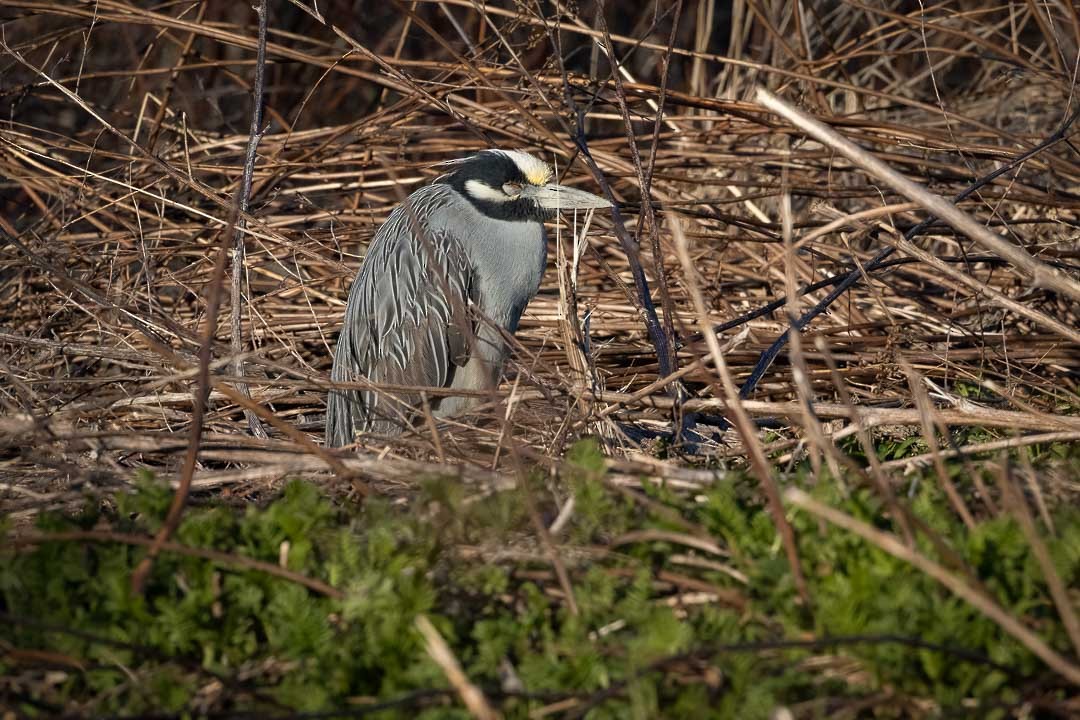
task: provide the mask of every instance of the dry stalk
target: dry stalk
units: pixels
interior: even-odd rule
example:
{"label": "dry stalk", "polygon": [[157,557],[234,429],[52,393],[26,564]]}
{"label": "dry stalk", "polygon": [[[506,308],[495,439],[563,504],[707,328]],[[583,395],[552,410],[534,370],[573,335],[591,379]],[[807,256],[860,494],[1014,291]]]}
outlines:
{"label": "dry stalk", "polygon": [[946,587],[950,591],[973,606],[993,621],[1056,672],[1073,684],[1080,684],[1080,668],[1047,645],[1042,639],[1005,610],[990,597],[967,583],[964,579],[948,571],[889,534],[878,530],[841,512],[819,502],[802,490],[792,487],[785,491],[784,498],[787,502],[829,522],[857,535],[885,552],[912,565]]}
{"label": "dry stalk", "polygon": [[442,670],[447,679],[474,718],[478,720],[496,720],[501,716],[493,710],[482,691],[469,680],[453,652],[438,631],[426,616],[418,614],[415,623],[425,641],[427,653]]}
{"label": "dry stalk", "polygon": [[937,439],[937,429],[939,424],[935,422],[935,411],[921,384],[922,379],[910,364],[900,357],[900,365],[906,376],[917,408],[920,412],[923,437],[930,449],[930,454],[938,475],[938,479],[951,505],[969,530],[975,530],[975,521],[955,486],[945,465]]}
{"label": "dry stalk", "polygon": [[1011,475],[1009,463],[1005,462],[1001,477],[1003,503],[1016,519],[1045,578],[1048,589],[1076,654],[1080,657],[1080,621],[1065,585],[1056,569],[1049,551],[1037,529],[1026,500]]}
{"label": "dry stalk", "polygon": [[[252,110],[251,123],[242,176],[235,200],[239,210],[233,252],[231,288],[231,346],[234,357],[232,372],[237,376],[244,377],[243,345],[241,315],[244,297],[243,290],[246,275],[244,217],[248,212],[258,145],[265,131],[262,125],[265,79],[264,75],[268,22],[268,12],[266,0],[261,0],[254,8],[258,17],[258,43],[252,94]],[[265,438],[267,434],[257,416],[248,409],[244,413],[253,436]],[[244,395],[251,397],[247,384],[241,382],[236,388]]]}
{"label": "dry stalk", "polygon": [[811,600],[799,559],[794,533],[784,514],[778,485],[772,475],[754,425],[744,408],[728,369],[717,338],[710,328],[707,313],[682,228],[677,221],[670,225],[678,255],[684,269],[684,279],[699,317],[699,322],[728,402],[728,409],[734,416],[734,423],[749,455],[751,466],[766,495],[774,524],[783,543],[796,588],[803,603],[809,608]]}
{"label": "dry stalk", "polygon": [[917,203],[987,249],[1008,260],[1030,277],[1036,286],[1050,288],[1080,303],[1080,283],[1032,256],[1024,250],[985,228],[945,199],[928,191],[897,172],[873,155],[840,135],[830,128],[777,97],[763,88],[758,88],[757,99],[762,105],[780,115],[819,141],[839,152],[871,175],[881,180],[913,202]]}

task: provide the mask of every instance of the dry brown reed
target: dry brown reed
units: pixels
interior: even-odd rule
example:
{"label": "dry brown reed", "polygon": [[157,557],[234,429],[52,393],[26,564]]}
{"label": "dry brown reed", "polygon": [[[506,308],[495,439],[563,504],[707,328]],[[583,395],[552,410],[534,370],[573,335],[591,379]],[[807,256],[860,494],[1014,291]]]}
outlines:
{"label": "dry brown reed", "polygon": [[[767,86],[833,127],[892,171],[945,198],[1053,133],[1071,108],[1076,53],[1075,18],[1019,6],[994,10],[945,6],[924,12],[874,9],[855,2],[798,14],[765,4],[735,3],[730,17],[709,2],[680,10],[714,18],[712,27],[673,26],[674,3],[597,26],[587,8],[492,7],[458,1],[391,5],[367,19],[338,4],[284,6],[270,21],[265,90],[269,123],[259,142],[250,206],[236,225],[245,238],[242,273],[228,273],[241,306],[222,298],[239,329],[222,319],[213,349],[215,388],[251,385],[254,402],[318,440],[327,369],[347,287],[379,222],[404,195],[434,175],[434,163],[489,145],[527,148],[554,161],[567,181],[586,183],[568,100],[580,109],[591,155],[621,205],[661,318],[678,339],[678,379],[656,383],[662,363],[646,331],[627,248],[614,241],[609,217],[596,217],[570,254],[551,252],[567,270],[553,270],[521,326],[512,435],[543,456],[554,457],[581,432],[601,430],[614,455],[640,448],[611,422],[670,427],[670,413],[655,401],[681,382],[689,400],[716,398],[710,361],[670,235],[671,218],[681,217],[711,320],[718,325],[784,296],[787,275],[804,286],[856,267],[890,244],[926,214],[756,104],[755,87]],[[34,419],[26,431],[6,435],[9,504],[29,508],[26,491],[46,496],[86,482],[112,487],[127,483],[135,466],[175,472],[171,439],[191,426],[194,363],[206,317],[216,239],[226,229],[244,164],[258,18],[248,8],[179,3],[152,10],[119,0],[90,3],[10,2],[4,8],[5,120],[0,127],[4,247],[3,399],[6,414]],[[850,402],[861,407],[916,408],[898,359],[917,370],[938,408],[978,411],[978,424],[1008,428],[1016,445],[1027,432],[1075,429],[1067,415],[1077,404],[1077,309],[1070,297],[1030,283],[1027,273],[938,224],[910,243],[939,267],[908,261],[874,273],[813,321],[800,352],[819,417],[841,398],[826,360],[835,359]],[[1075,287],[1078,158],[1065,141],[1035,156],[960,205],[965,215]],[[396,460],[443,458],[447,464],[489,465],[504,437],[487,422],[448,423],[437,431],[422,421],[399,443],[370,442],[391,478]],[[791,366],[783,352],[751,398],[771,405],[788,438],[802,437],[803,413]],[[781,309],[749,322],[749,338],[724,355],[737,385],[788,321]],[[210,399],[207,432],[251,448],[241,406],[216,393]],[[794,203],[794,256],[781,247],[780,172]],[[269,453],[311,453],[279,429],[258,445]],[[274,483],[277,469],[260,478],[249,461],[242,495]],[[976,406],[960,389],[982,385],[994,401]],[[202,480],[239,468],[202,459]],[[121,436],[146,448],[138,453],[106,449]],[[825,427],[832,437],[851,433],[842,421]],[[826,287],[801,298],[803,310],[822,297]],[[224,369],[246,368],[243,384]]]}
{"label": "dry brown reed", "polygon": [[[565,115],[568,90],[583,109],[590,151],[633,225],[644,181],[652,201],[635,227],[650,284],[667,298],[660,315],[681,339],[679,379],[691,397],[713,397],[706,353],[665,223],[680,216],[717,325],[783,296],[786,274],[805,286],[855,266],[925,216],[754,104],[752,91],[759,83],[794,98],[894,171],[945,197],[1051,133],[1069,109],[1075,41],[1064,29],[1045,38],[1035,11],[940,9],[903,14],[847,3],[812,19],[748,2],[710,28],[671,27],[671,7],[619,21],[623,28],[593,28],[588,13],[554,15],[452,2],[385,11],[390,34],[377,34],[341,7],[295,9],[271,20],[267,98],[272,123],[261,139],[251,209],[239,217],[246,244],[239,309],[229,304],[244,353],[229,350],[224,322],[213,354],[235,368],[246,361],[256,402],[318,438],[326,370],[347,287],[378,222],[403,195],[432,176],[431,164],[489,144],[528,148],[552,158],[572,181],[582,170]],[[33,429],[7,437],[9,470],[24,490],[47,494],[87,479],[122,484],[139,465],[171,472],[174,451],[149,449],[191,424],[191,368],[204,324],[215,239],[227,223],[249,135],[242,132],[257,37],[254,13],[185,4],[153,11],[116,0],[97,3],[8,3],[4,41],[8,118],[0,130],[3,145],[4,397],[7,413],[34,417]],[[935,390],[937,405],[972,406],[956,391],[957,384],[992,386],[997,407],[980,407],[1017,433],[1047,428],[1047,416],[1076,406],[1077,344],[992,303],[997,298],[1068,329],[1078,325],[1071,300],[1026,283],[1024,273],[937,225],[918,241],[920,251],[955,269],[951,278],[910,262],[873,275],[813,322],[806,334],[826,342],[854,404],[914,407],[896,359],[908,361]],[[520,387],[535,386],[514,414],[514,436],[549,456],[604,418],[668,422],[648,396],[665,389],[635,298],[627,254],[598,216],[578,244],[570,304],[554,270],[519,332]],[[964,211],[1060,273],[1074,271],[1077,162],[1071,147],[1060,143],[963,203]],[[725,355],[737,383],[786,322],[780,311],[751,321],[749,340]],[[492,455],[491,433],[481,425],[447,427],[455,463],[481,463]],[[443,451],[438,434],[423,423],[402,442],[380,447],[386,461]],[[803,351],[814,403],[840,399],[823,352]],[[215,396],[208,429],[244,445],[241,407]],[[779,170],[796,204],[794,258],[780,251]],[[798,395],[783,356],[753,397],[782,403]],[[138,434],[148,448],[136,454],[100,452],[104,438]],[[563,55],[573,60],[564,77],[546,42],[556,29]],[[798,437],[802,410],[774,409]],[[267,452],[303,451],[278,431]],[[631,394],[646,386],[651,393],[617,405],[610,391]],[[203,463],[202,476],[235,469]]]}

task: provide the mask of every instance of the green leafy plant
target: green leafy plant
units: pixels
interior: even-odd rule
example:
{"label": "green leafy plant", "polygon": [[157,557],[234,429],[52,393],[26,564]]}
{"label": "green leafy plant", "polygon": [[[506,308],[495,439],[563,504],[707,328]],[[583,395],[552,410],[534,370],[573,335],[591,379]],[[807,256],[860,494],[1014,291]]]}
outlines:
{"label": "green leafy plant", "polygon": [[[569,452],[561,474],[578,505],[560,548],[576,603],[576,614],[564,600],[549,555],[535,543],[514,554],[505,550],[533,536],[521,493],[546,498],[539,484],[471,500],[467,488],[447,479],[432,479],[412,509],[402,509],[372,499],[361,508],[336,506],[312,485],[292,481],[270,505],[238,512],[221,505],[187,511],[176,540],[184,546],[225,552],[238,561],[223,564],[184,553],[164,552],[156,561],[145,594],[132,595],[129,577],[146,550],[132,543],[61,540],[3,546],[0,579],[2,697],[23,713],[44,716],[75,706],[82,713],[295,711],[374,707],[380,702],[397,703],[382,716],[468,717],[413,627],[418,613],[432,618],[473,682],[485,689],[507,717],[521,717],[559,701],[590,718],[667,717],[765,718],[779,704],[812,703],[823,697],[855,699],[884,691],[945,713],[985,702],[984,717],[1002,716],[1023,682],[1050,680],[1040,663],[984,616],[911,567],[845,532],[798,512],[791,514],[813,606],[800,607],[778,537],[753,481],[732,475],[690,498],[661,487],[647,491],[651,505],[640,504],[609,486],[598,445],[586,440]],[[1069,651],[1044,578],[1015,522],[1001,518],[983,521],[971,533],[954,518],[935,484],[924,481],[911,503],[914,512],[959,554],[979,582],[1060,651]],[[74,516],[48,515],[38,523],[45,534],[108,527],[116,536],[145,536],[160,526],[170,495],[166,485],[146,476],[107,515],[93,506]],[[1047,538],[1056,569],[1068,587],[1080,582],[1080,510],[1057,507],[1058,536]],[[822,481],[812,489],[817,498],[882,529],[895,530],[882,502],[866,489],[844,493]],[[268,562],[331,584],[344,595],[331,598],[244,564],[243,558]],[[687,525],[723,547],[725,558],[704,557],[679,543]],[[611,547],[610,540],[634,529],[659,532]],[[676,512],[685,524],[677,527],[657,505]],[[935,547],[920,535],[920,551],[933,555]]]}

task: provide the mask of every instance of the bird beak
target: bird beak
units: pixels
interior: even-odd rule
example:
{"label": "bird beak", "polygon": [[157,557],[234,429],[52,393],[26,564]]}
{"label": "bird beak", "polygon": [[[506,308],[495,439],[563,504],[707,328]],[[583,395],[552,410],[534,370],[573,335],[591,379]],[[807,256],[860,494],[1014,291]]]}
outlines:
{"label": "bird beak", "polygon": [[612,207],[612,204],[603,198],[584,191],[569,187],[555,184],[549,184],[541,186],[527,186],[523,188],[522,195],[531,198],[542,208],[549,210],[566,210],[599,208],[603,209]]}

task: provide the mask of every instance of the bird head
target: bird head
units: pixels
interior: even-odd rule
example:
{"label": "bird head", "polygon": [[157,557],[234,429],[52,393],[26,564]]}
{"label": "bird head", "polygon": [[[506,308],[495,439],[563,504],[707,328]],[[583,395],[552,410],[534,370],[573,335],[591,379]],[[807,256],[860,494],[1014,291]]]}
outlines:
{"label": "bird head", "polygon": [[438,180],[452,186],[484,214],[498,219],[541,221],[555,215],[557,211],[612,207],[607,200],[587,192],[552,182],[553,172],[550,165],[522,151],[486,150],[461,160],[452,161],[453,170]]}

